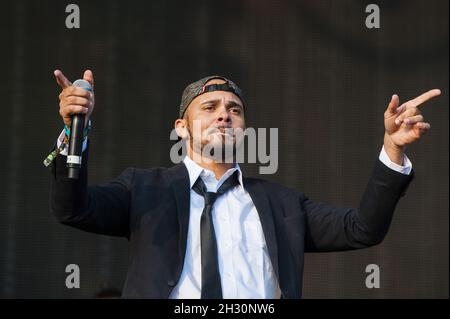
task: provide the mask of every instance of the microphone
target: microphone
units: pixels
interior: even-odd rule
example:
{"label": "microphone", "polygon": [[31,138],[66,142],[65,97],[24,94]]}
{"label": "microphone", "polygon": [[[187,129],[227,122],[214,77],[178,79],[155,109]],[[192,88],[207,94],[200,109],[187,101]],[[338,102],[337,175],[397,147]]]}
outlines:
{"label": "microphone", "polygon": [[[66,165],[68,168],[68,178],[73,179],[78,179],[82,161],[82,150],[85,119],[85,114],[73,114],[72,117],[72,122],[70,130],[69,144],[67,160]],[[90,83],[86,80],[78,79],[71,85],[76,87],[80,87],[88,91],[92,92],[92,87]]]}

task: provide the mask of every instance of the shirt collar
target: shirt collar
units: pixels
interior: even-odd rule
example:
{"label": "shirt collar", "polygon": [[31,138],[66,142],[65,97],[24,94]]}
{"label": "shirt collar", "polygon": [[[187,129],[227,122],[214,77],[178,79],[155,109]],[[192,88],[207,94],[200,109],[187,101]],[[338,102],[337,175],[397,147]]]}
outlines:
{"label": "shirt collar", "polygon": [[[190,188],[192,188],[194,184],[200,176],[204,181],[206,183],[208,179],[215,179],[214,172],[211,171],[202,167],[193,161],[189,156],[185,156],[183,161],[188,171],[190,182]],[[215,180],[217,183],[218,181],[217,188],[230,176],[236,171],[238,171],[238,179],[239,183],[243,188],[243,183],[242,172],[238,163],[236,163],[234,167],[230,169],[221,177],[219,181]]]}

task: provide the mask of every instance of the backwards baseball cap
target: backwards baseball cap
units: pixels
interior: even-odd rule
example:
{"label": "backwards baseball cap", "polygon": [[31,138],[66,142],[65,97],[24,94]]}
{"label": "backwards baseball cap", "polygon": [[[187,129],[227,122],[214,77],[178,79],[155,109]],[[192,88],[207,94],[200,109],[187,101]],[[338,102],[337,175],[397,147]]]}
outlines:
{"label": "backwards baseball cap", "polygon": [[[218,75],[211,75],[213,76],[208,76],[201,79],[188,85],[184,90],[182,96],[179,113],[180,118],[182,118],[186,110],[194,98],[200,95],[208,92],[217,91],[226,91],[231,92],[238,96],[244,104],[244,101],[241,89],[232,81],[222,76]],[[214,84],[206,85],[207,82],[214,79],[221,79],[226,82],[220,84]]]}

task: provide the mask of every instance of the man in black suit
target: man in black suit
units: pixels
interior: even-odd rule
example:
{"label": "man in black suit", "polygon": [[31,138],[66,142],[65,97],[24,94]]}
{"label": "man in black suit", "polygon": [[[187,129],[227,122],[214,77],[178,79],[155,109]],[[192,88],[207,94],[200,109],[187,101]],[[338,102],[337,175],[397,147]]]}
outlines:
{"label": "man in black suit", "polygon": [[[404,193],[413,176],[411,163],[404,153],[405,146],[417,140],[430,128],[418,110],[418,106],[431,98],[440,94],[440,90],[432,90],[399,106],[398,95],[393,96],[384,115],[385,130],[384,143],[358,207],[354,209],[340,208],[310,200],[303,193],[264,180],[244,177],[237,163],[224,161],[210,153],[201,152],[209,145],[237,147],[234,130],[245,128],[245,107],[241,91],[236,84],[222,76],[209,76],[189,85],[183,93],[179,118],[174,122],[178,136],[186,140],[187,154],[182,163],[169,168],[142,169],[128,168],[117,178],[108,184],[87,187],[88,147],[85,142],[82,167],[79,180],[68,179],[63,147],[66,132],[61,133],[58,144],[61,152],[52,163],[51,194],[51,210],[61,223],[94,233],[128,237],[132,256],[122,296],[134,298],[301,298],[304,252],[337,251],[364,248],[380,243],[386,234],[397,202]],[[60,70],[55,70],[55,76],[62,89],[60,96],[60,113],[65,124],[70,127],[72,114],[85,112],[87,120],[94,109],[94,94],[72,86]],[[84,79],[93,84],[92,71],[84,72]],[[193,128],[196,122],[200,128],[197,132]]]}

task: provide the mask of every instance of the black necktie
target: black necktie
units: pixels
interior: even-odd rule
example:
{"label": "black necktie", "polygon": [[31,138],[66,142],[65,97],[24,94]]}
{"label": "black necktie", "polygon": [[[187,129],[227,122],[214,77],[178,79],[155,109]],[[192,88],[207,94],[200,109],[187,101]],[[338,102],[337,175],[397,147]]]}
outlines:
{"label": "black necktie", "polygon": [[204,197],[205,205],[201,217],[200,225],[201,235],[201,270],[202,278],[201,299],[222,299],[222,291],[221,284],[218,261],[217,245],[212,217],[212,210],[214,202],[218,197],[239,184],[236,170],[222,185],[221,185],[216,193],[208,192],[203,180],[199,177],[193,187],[193,190],[200,195]]}

